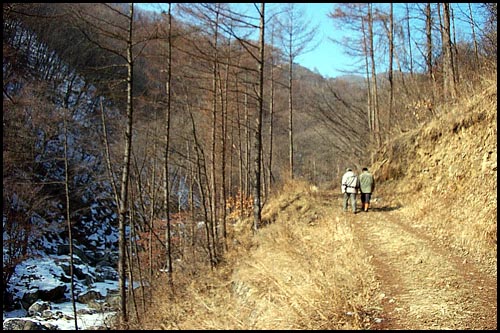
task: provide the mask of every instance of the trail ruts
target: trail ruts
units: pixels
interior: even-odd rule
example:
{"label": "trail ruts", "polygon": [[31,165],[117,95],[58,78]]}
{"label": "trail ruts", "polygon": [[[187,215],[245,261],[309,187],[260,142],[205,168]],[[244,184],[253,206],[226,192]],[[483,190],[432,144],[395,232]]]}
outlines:
{"label": "trail ruts", "polygon": [[370,329],[497,329],[497,278],[482,271],[468,260],[451,250],[441,245],[419,227],[418,222],[407,219],[401,211],[401,207],[378,207],[374,204],[371,211],[354,214],[342,212],[340,200],[338,212],[351,225],[354,235],[361,243],[372,263],[380,288],[377,292],[382,309],[370,322]]}

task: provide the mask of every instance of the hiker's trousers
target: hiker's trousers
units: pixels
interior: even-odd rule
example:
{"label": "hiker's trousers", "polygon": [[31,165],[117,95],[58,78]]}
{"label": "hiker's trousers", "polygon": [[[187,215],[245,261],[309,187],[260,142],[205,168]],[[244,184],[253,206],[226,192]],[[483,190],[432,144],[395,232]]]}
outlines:
{"label": "hiker's trousers", "polygon": [[354,212],[356,212],[356,193],[344,193],[343,207],[344,211],[347,211],[348,206],[348,202],[350,201],[352,210]]}

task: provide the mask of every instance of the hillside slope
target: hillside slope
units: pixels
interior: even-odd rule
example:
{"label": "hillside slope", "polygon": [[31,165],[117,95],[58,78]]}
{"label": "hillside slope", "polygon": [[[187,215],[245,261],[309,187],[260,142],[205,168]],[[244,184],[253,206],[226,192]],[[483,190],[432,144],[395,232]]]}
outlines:
{"label": "hillside slope", "polygon": [[495,76],[493,80],[486,80],[472,97],[458,100],[456,104],[443,106],[439,109],[437,118],[427,125],[400,136],[375,155],[375,162],[372,169],[380,182],[384,181],[384,192],[396,194],[403,209],[418,225],[451,246],[471,255],[476,261],[490,261],[491,269],[496,271],[497,223],[497,85]]}
{"label": "hillside slope", "polygon": [[230,243],[225,261],[215,270],[198,268],[196,275],[187,279],[175,275],[176,295],[170,294],[163,283],[158,287],[146,321],[139,324],[141,329],[454,329],[497,329],[496,168],[496,81],[490,82],[472,98],[440,110],[438,118],[429,124],[396,138],[375,155],[372,167],[377,183],[370,212],[354,214],[342,212],[338,180],[332,180],[330,190],[319,191],[316,187],[297,181],[287,184],[266,203],[262,215],[264,224],[256,234],[251,232],[252,218],[236,221],[229,230]]}

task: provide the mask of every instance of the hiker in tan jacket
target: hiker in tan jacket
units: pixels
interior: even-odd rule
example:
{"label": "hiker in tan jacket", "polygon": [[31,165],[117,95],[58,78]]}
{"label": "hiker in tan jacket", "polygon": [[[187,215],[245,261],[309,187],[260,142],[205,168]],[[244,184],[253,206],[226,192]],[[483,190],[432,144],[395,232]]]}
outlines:
{"label": "hiker in tan jacket", "polygon": [[356,195],[358,191],[359,187],[359,181],[357,175],[353,172],[351,168],[347,168],[342,178],[341,189],[344,195],[343,206],[343,210],[347,212],[348,203],[350,199],[353,214],[356,213]]}

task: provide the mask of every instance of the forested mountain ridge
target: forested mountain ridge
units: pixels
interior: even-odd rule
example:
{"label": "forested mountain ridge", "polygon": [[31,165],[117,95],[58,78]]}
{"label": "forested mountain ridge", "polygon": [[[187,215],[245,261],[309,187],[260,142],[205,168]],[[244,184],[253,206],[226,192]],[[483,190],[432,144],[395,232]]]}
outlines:
{"label": "forested mountain ridge", "polygon": [[[9,4],[4,7],[4,121],[3,125],[4,169],[4,305],[14,306],[9,281],[19,263],[55,254],[66,255],[73,241],[75,259],[116,268],[116,248],[126,240],[138,263],[127,263],[134,277],[141,276],[140,282],[154,283],[153,273],[165,270],[170,281],[174,293],[176,284],[199,283],[194,277],[206,269],[223,271],[233,255],[231,246],[252,241],[233,237],[234,227],[245,225],[245,233],[276,224],[280,210],[269,215],[278,192],[290,175],[289,138],[294,135],[293,177],[311,182],[307,194],[313,196],[318,187],[326,197],[345,166],[371,165],[388,188],[402,180],[409,182],[409,189],[432,195],[447,193],[450,199],[468,206],[456,189],[463,188],[441,175],[437,187],[426,188],[427,177],[436,178],[434,165],[449,167],[448,177],[459,181],[470,176],[483,176],[455,168],[462,160],[476,165],[478,159],[470,152],[450,165],[444,162],[453,153],[429,152],[425,143],[438,143],[443,134],[442,123],[428,130],[415,148],[419,155],[432,156],[430,166],[410,162],[413,147],[405,141],[394,146],[385,142],[377,147],[370,117],[365,110],[372,103],[366,89],[371,85],[338,78],[329,80],[293,64],[294,125],[291,133],[289,124],[288,65],[279,50],[267,47],[263,95],[257,94],[259,61],[242,40],[235,42],[199,28],[218,26],[211,21],[186,26],[165,13],[152,19],[139,11],[127,17],[128,6],[73,4],[54,6],[50,4]],[[432,91],[428,75],[414,73],[410,75],[394,72],[393,81],[397,97],[391,117],[382,122],[380,140],[452,115],[447,110],[454,105],[440,101],[440,88]],[[490,53],[485,52],[481,59],[482,72],[474,72],[461,93],[463,99],[484,92],[486,100],[497,93],[486,84],[490,78],[481,73],[497,71]],[[257,205],[253,191],[256,149],[261,150],[262,219],[258,222],[245,219]],[[449,126],[459,137],[476,123],[492,117],[488,112],[473,112]],[[488,223],[486,229],[466,222],[481,245],[495,238],[496,230]],[[476,148],[484,152],[480,170],[496,171],[494,151],[481,146]],[[389,81],[378,73],[379,104],[390,102]],[[88,278],[79,271],[77,286],[77,294],[87,288],[83,285],[106,274],[92,271]],[[480,66],[471,57],[458,58],[463,82],[469,66]],[[263,112],[261,149],[258,144],[255,117],[260,107]],[[69,298],[70,267],[67,255],[64,260],[65,297]],[[453,243],[470,245],[462,229],[453,230]],[[492,210],[485,208],[480,211],[481,221],[490,219]],[[196,15],[200,3],[179,10]],[[225,8],[210,5],[205,9],[212,14],[221,13]],[[417,177],[417,182],[404,179],[408,168]],[[179,314],[169,313],[168,325],[175,325]],[[35,299],[34,293],[22,300],[27,308]],[[303,203],[295,209],[308,213],[310,205]],[[312,225],[319,215],[313,213],[305,217]],[[136,306],[141,297],[135,294],[128,304]],[[288,207],[300,197],[295,195],[281,207]],[[344,321],[335,312],[325,318]],[[135,32],[131,41],[123,32],[127,30]],[[436,74],[434,84],[441,85],[441,74]],[[484,136],[484,142],[491,143],[491,136]],[[127,57],[126,49],[132,52],[133,58]],[[461,143],[453,142],[452,147],[461,147]],[[14,292],[23,295],[16,285]],[[441,224],[437,230],[447,232]]]}

